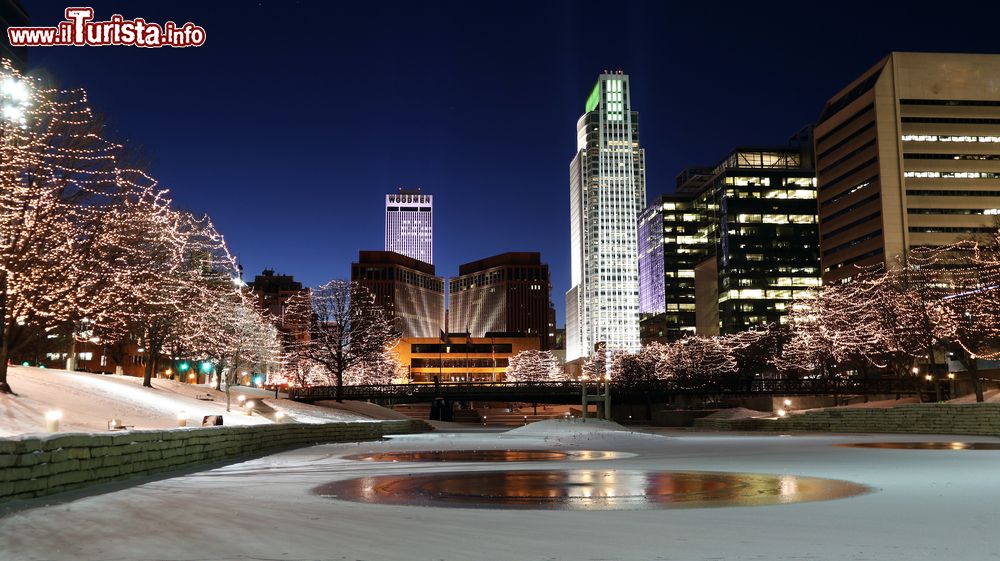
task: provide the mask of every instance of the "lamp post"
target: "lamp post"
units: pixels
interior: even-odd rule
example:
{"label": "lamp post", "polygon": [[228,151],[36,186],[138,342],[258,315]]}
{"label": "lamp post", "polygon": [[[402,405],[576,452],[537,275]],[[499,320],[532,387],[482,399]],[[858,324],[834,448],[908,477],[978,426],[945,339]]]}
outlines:
{"label": "lamp post", "polygon": [[581,382],[581,402],[582,406],[581,411],[581,417],[585,423],[587,416],[588,401],[587,400],[587,389],[586,389],[588,377],[586,374],[581,374],[580,378]]}
{"label": "lamp post", "polygon": [[611,374],[606,374],[603,376],[604,384],[604,418],[609,421],[612,419],[611,414],[610,384]]}

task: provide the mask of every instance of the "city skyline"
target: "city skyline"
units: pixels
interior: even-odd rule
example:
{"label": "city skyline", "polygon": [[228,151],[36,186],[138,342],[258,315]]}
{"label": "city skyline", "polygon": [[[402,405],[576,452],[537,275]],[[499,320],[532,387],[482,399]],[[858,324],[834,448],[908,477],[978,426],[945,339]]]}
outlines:
{"label": "city skyline", "polygon": [[[435,265],[447,272],[473,257],[512,251],[540,251],[550,265],[555,295],[564,293],[570,284],[568,219],[565,215],[566,161],[575,149],[566,132],[579,115],[579,102],[603,68],[621,68],[634,77],[634,104],[642,110],[648,198],[672,191],[673,177],[688,165],[702,163],[743,144],[781,144],[791,132],[818,118],[824,102],[892,50],[993,51],[983,18],[963,23],[962,32],[915,33],[930,23],[946,25],[952,16],[905,15],[909,24],[895,26],[862,45],[835,41],[849,15],[815,16],[807,12],[763,15],[736,10],[720,12],[716,37],[688,30],[662,38],[662,24],[696,16],[685,9],[648,4],[629,6],[635,27],[628,40],[586,57],[587,35],[558,24],[567,12],[562,5],[546,4],[529,20],[515,17],[516,10],[490,8],[476,14],[451,6],[396,7],[390,13],[351,7],[340,16],[364,22],[381,21],[380,31],[369,36],[348,28],[337,40],[337,55],[324,61],[300,54],[313,46],[310,32],[281,45],[235,40],[245,29],[266,24],[318,26],[325,19],[300,7],[266,3],[239,11],[191,3],[168,7],[109,2],[94,7],[102,17],[114,13],[159,20],[197,20],[211,32],[205,47],[181,52],[142,52],[130,49],[33,49],[28,69],[50,71],[63,85],[87,87],[93,104],[110,116],[113,130],[154,154],[153,171],[181,206],[210,213],[249,272],[272,268],[314,286],[332,278],[346,278],[357,250],[381,247],[382,228],[371,218],[381,211],[380,196],[400,184],[421,185],[439,198]],[[745,26],[809,30],[817,46],[807,49],[790,48],[787,34],[762,34],[747,48],[755,57],[731,57]],[[754,79],[755,87],[708,88],[677,79],[724,67],[733,85]],[[34,24],[61,20],[62,6],[24,2]],[[275,103],[255,106],[244,101],[244,90],[273,90]],[[529,82],[535,103],[523,105],[506,102]],[[874,23],[900,17],[896,10],[875,6],[869,15]],[[292,245],[275,234],[295,226],[302,233]],[[568,12],[571,19],[584,21],[590,6],[583,2]],[[501,219],[483,222],[476,209],[488,205]],[[411,31],[408,25],[415,18],[428,21],[425,31]],[[434,120],[413,115],[416,107],[433,109]],[[219,131],[191,137],[201,122]],[[560,47],[536,55],[555,36]],[[398,91],[407,91],[406,104],[390,101]],[[345,72],[356,86],[341,92]],[[563,325],[563,298],[553,298]],[[143,110],[151,104],[166,108],[154,115]],[[518,30],[520,41],[508,41],[509,28]],[[302,159],[324,162],[316,166],[301,166]],[[124,66],[135,70],[128,77],[116,71]],[[317,76],[317,66],[332,72]]]}

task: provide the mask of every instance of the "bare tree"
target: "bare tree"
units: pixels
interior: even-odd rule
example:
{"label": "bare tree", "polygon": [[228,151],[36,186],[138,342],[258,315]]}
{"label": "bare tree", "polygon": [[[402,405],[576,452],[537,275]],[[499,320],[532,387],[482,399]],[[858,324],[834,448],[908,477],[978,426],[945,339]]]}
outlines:
{"label": "bare tree", "polygon": [[295,332],[308,332],[308,337],[294,342],[290,345],[290,352],[298,363],[317,367],[330,381],[336,384],[338,401],[342,399],[345,374],[352,368],[369,367],[384,359],[384,353],[395,344],[398,339],[392,320],[365,287],[357,283],[341,280],[333,280],[321,286],[291,297],[286,310],[286,324]]}

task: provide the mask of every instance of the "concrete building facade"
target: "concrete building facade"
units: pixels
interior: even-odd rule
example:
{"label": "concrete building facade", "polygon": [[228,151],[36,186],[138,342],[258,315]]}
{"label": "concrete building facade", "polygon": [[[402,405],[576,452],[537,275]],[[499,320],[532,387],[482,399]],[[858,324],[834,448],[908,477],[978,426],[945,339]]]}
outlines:
{"label": "concrete building facade", "polygon": [[379,251],[361,251],[357,262],[352,263],[351,279],[364,286],[374,294],[375,298],[395,319],[397,328],[402,337],[437,337],[445,326],[445,280],[435,275],[434,265],[393,252]]}
{"label": "concrete building facade", "polygon": [[815,127],[815,144],[823,282],[844,282],[857,274],[858,266],[895,265],[910,248],[944,246],[963,238],[975,237],[994,230],[1000,202],[1000,55],[893,52],[836,94],[827,103]]}
{"label": "concrete building facade", "polygon": [[510,252],[460,265],[459,276],[449,279],[449,326],[454,330],[466,332],[475,337],[482,337],[488,332],[520,333],[525,336],[540,337],[542,350],[548,349],[550,345],[550,292],[551,286],[548,264],[542,263],[539,252]]}

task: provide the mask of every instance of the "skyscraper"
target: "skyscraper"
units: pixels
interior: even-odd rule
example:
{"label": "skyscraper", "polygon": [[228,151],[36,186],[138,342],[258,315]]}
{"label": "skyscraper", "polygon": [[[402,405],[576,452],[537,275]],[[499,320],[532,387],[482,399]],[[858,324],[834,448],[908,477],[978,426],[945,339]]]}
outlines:
{"label": "skyscraper", "polygon": [[385,251],[391,251],[433,265],[433,212],[432,195],[421,194],[420,189],[400,189],[397,194],[387,194],[385,202]]}
{"label": "skyscraper", "polygon": [[567,360],[589,356],[596,342],[605,342],[609,351],[617,350],[636,351],[640,346],[637,235],[637,220],[646,200],[644,153],[639,144],[638,113],[631,110],[631,94],[628,75],[619,72],[601,74],[586,101],[585,112],[577,122],[577,152],[570,165],[571,287],[567,294]]}

